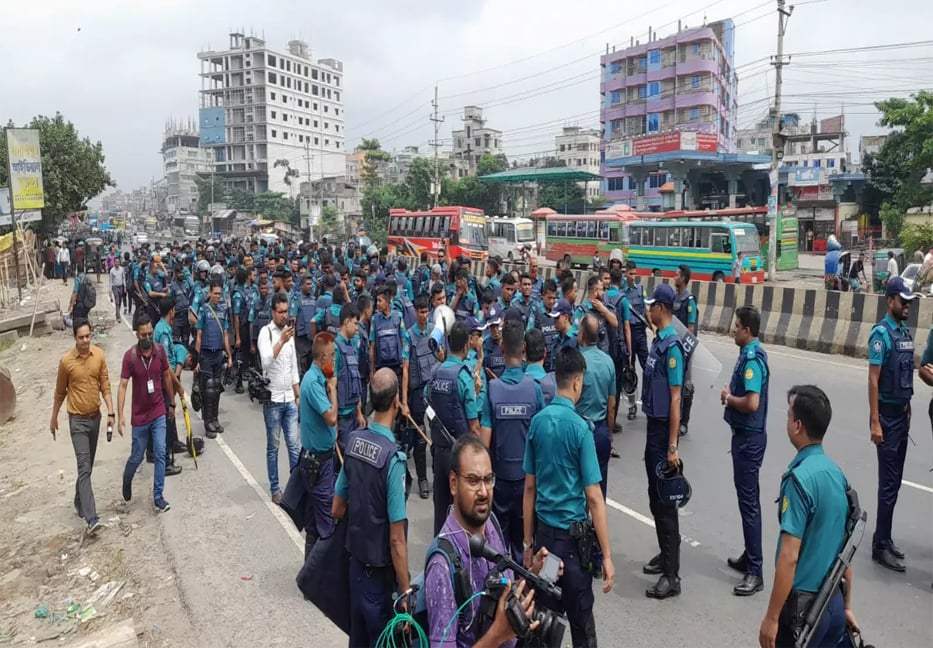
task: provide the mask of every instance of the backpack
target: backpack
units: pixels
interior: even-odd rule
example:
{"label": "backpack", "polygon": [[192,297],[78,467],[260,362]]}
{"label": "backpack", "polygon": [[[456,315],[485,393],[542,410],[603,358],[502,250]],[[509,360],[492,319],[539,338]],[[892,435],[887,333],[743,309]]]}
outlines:
{"label": "backpack", "polygon": [[77,302],[81,304],[88,312],[96,306],[96,289],[85,273],[82,278],[79,287]]}

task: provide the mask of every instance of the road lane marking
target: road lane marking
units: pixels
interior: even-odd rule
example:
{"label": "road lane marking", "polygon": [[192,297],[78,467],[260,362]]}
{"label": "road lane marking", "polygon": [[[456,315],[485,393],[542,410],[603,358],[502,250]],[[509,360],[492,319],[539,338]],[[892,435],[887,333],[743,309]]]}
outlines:
{"label": "road lane marking", "polygon": [[[606,503],[609,507],[614,509],[651,528],[656,528],[653,519],[618,502],[610,498],[606,498]],[[698,547],[702,543],[686,535],[680,534],[683,541],[693,547]]]}
{"label": "road lane marking", "polygon": [[[783,358],[808,362],[813,362],[856,370],[860,370],[865,368],[864,366],[827,360],[816,357],[812,357],[780,352],[772,349],[778,348],[782,345],[768,345],[768,354]],[[711,337],[702,337],[701,344],[711,343],[726,346],[735,346],[734,341],[721,340]],[[825,354],[815,354],[818,355],[827,355]],[[859,359],[853,359],[854,362]]]}
{"label": "road lane marking", "polygon": [[933,494],[933,487],[931,487],[910,481],[906,480],[902,480],[902,484],[925,492]]}

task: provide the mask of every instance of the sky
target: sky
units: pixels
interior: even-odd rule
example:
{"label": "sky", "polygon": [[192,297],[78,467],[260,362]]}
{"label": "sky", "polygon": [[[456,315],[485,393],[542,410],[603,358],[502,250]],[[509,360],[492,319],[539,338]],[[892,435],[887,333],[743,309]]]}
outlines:
{"label": "sky", "polygon": [[[362,137],[378,137],[386,151],[413,145],[427,149],[433,133],[430,102],[438,85],[441,143],[449,148],[451,130],[459,127],[463,105],[483,106],[488,126],[503,130],[506,154],[519,159],[545,155],[554,149],[554,137],[564,125],[599,127],[599,56],[613,46],[626,47],[632,38],[645,41],[649,25],[663,37],[676,31],[678,20],[691,27],[733,16],[735,24],[735,61],[739,76],[739,128],[747,127],[765,117],[774,89],[774,72],[767,63],[776,48],[777,21],[774,0],[657,0],[647,5],[606,0],[355,0],[341,3],[300,0],[149,0],[143,3],[120,0],[42,0],[4,3],[4,82],[0,97],[0,120],[26,123],[33,115],[60,112],[85,136],[103,143],[107,166],[119,188],[128,191],[162,176],[160,146],[166,120],[197,118],[200,84],[198,50],[225,49],[231,30],[262,36],[270,47],[285,50],[290,39],[308,40],[313,58],[335,58],[344,62],[347,149]],[[807,120],[847,113],[848,148],[857,152],[859,135],[881,133],[872,101],[933,86],[933,45],[813,55],[817,52],[931,40],[933,4],[927,0],[803,0],[797,3],[787,28],[785,51],[793,56],[784,76],[784,108]]]}

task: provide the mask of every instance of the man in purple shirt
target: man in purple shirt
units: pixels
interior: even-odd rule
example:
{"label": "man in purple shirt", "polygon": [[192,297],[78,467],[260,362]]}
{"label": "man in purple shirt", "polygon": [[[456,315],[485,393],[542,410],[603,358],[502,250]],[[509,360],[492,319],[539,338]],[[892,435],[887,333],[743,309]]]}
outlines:
{"label": "man in purple shirt", "polygon": [[[497,522],[486,524],[490,520],[495,479],[488,450],[477,435],[467,434],[457,439],[451,451],[449,483],[453,504],[438,537],[448,539],[459,554],[462,568],[469,576],[471,593],[483,591],[487,575],[494,565],[483,558],[475,558],[470,555],[469,540],[474,533],[484,535],[487,545],[499,553],[509,554]],[[494,621],[485,634],[479,636],[482,625],[479,596],[461,612],[457,621],[451,622],[458,608],[453,580],[447,558],[441,553],[435,553],[428,561],[425,571],[424,585],[429,624],[429,641],[432,648],[478,648],[515,645],[516,637],[503,611],[508,588],[500,599]],[[534,592],[525,593],[525,581],[520,581],[514,588],[515,595],[522,603],[526,615],[530,618],[534,610]],[[548,549],[542,548],[535,557],[531,571],[537,574],[543,565]],[[511,579],[512,573],[508,570],[503,576]]]}

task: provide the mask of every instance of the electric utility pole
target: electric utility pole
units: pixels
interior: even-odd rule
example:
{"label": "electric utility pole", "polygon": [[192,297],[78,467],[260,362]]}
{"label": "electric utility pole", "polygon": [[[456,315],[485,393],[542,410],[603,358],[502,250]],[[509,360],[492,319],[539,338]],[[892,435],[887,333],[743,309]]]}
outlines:
{"label": "electric utility pole", "polygon": [[430,118],[434,126],[434,138],[432,142],[434,153],[434,175],[433,198],[433,207],[438,207],[440,189],[438,148],[439,144],[438,133],[440,123],[444,122],[444,117],[438,117],[438,87],[436,83],[434,90],[434,98],[432,104],[433,110],[433,114]]}
{"label": "electric utility pole", "polygon": [[768,203],[769,237],[768,280],[774,282],[777,278],[778,216],[779,180],[778,168],[784,154],[784,137],[781,133],[782,124],[781,105],[782,79],[782,68],[790,62],[784,58],[784,39],[788,20],[793,11],[793,5],[789,9],[785,7],[785,0],[777,0],[778,27],[777,42],[777,55],[771,58],[771,63],[775,68],[775,95],[772,116],[772,152],[770,180],[771,186],[771,191]]}
{"label": "electric utility pole", "polygon": [[306,164],[307,181],[308,185],[306,203],[307,207],[308,229],[308,241],[313,240],[313,236],[311,210],[311,201],[312,187],[311,166],[310,137],[307,137],[305,142],[306,144],[305,158]]}

